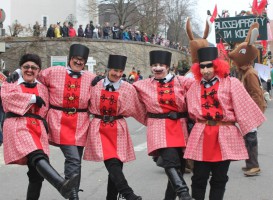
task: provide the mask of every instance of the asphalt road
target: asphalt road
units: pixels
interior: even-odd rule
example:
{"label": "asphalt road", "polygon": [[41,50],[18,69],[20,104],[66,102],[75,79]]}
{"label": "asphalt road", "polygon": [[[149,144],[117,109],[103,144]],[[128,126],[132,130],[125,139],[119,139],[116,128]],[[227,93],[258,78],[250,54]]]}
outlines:
{"label": "asphalt road", "polygon": [[[244,161],[240,161],[232,162],[229,172],[229,181],[226,188],[225,200],[273,200],[273,123],[273,101],[270,103],[266,112],[267,121],[260,127],[258,132],[259,148],[259,161],[262,172],[259,176],[251,177],[244,177],[241,167],[244,166]],[[129,117],[128,121],[131,132],[131,136],[135,147],[136,156],[137,160],[124,164],[124,172],[129,184],[137,194],[142,196],[144,200],[162,200],[164,196],[164,192],[167,184],[167,178],[162,169],[156,166],[151,157],[147,156],[145,127],[144,127],[133,119]],[[0,200],[24,200],[26,193],[28,183],[28,179],[26,174],[27,170],[27,166],[9,165],[4,165],[3,160],[3,147],[0,147]],[[107,172],[103,163],[92,162],[83,160],[81,188],[85,191],[80,193],[80,200],[104,200],[106,195],[107,177]],[[58,200],[63,199],[59,193],[46,181],[44,181],[40,200]],[[51,155],[50,157],[52,165],[63,175],[63,167],[64,159],[60,150],[55,147],[51,147]],[[191,182],[191,174],[186,174],[185,179],[190,187]]]}

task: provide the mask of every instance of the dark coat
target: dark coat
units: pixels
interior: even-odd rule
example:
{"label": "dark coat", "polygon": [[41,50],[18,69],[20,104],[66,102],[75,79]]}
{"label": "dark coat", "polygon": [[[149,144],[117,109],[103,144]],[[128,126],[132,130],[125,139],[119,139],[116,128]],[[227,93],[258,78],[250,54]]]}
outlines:
{"label": "dark coat", "polygon": [[65,37],[69,37],[69,31],[68,27],[64,26],[62,28],[62,36]]}
{"label": "dark coat", "polygon": [[47,31],[46,37],[54,38],[53,37],[55,36],[54,32],[54,28],[50,26]]}
{"label": "dark coat", "polygon": [[78,37],[84,37],[84,32],[82,28],[80,28],[82,27],[78,28]]}
{"label": "dark coat", "polygon": [[85,37],[88,38],[92,38],[93,36],[93,32],[90,28],[86,27],[85,30]]}

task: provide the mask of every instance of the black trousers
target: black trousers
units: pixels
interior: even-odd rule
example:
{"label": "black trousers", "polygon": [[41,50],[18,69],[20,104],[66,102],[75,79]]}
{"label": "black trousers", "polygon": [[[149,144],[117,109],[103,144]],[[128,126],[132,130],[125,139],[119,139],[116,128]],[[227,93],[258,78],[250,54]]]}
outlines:
{"label": "black trousers", "polygon": [[[182,176],[184,176],[183,175],[185,171],[186,160],[183,157],[183,153],[182,148],[163,148],[158,150],[159,156],[156,163],[157,163],[158,166],[162,167],[166,170],[167,169],[174,168],[180,171]],[[165,191],[165,195],[164,200],[171,200],[175,199],[177,195],[173,185],[175,183],[170,183],[172,182],[168,179],[167,187]]]}
{"label": "black trousers", "polygon": [[[229,159],[226,161],[214,162],[210,162],[194,161],[194,166],[192,180],[192,196],[193,198],[198,200],[200,199],[204,199],[207,183],[211,172],[210,184],[211,188],[210,189],[210,194],[211,194],[216,191],[218,193],[224,193],[226,184],[228,182],[228,178],[227,174],[229,169],[230,163]],[[209,198],[212,199],[214,198]]]}
{"label": "black trousers", "polygon": [[134,192],[133,191],[131,187],[129,186],[127,181],[122,171],[123,165],[123,164],[120,160],[115,158],[110,158],[112,159],[105,160],[104,163],[109,173],[109,175],[108,179],[110,179],[108,182],[108,189],[107,194],[107,199],[112,199],[116,198],[117,194],[116,192],[120,193],[121,194],[125,197],[126,197]]}
{"label": "black trousers", "polygon": [[157,165],[164,168],[173,168],[180,169],[183,175],[185,170],[186,161],[183,157],[183,152],[182,148],[178,147],[174,147],[172,148],[163,148],[158,150],[159,156],[158,160],[157,161]]}
{"label": "black trousers", "polygon": [[27,164],[28,168],[27,176],[28,174],[29,182],[32,183],[43,182],[44,180],[44,179],[39,173],[36,169],[35,164],[39,159],[45,159],[49,161],[49,159],[47,155],[45,154],[43,150],[36,150],[27,155],[28,160]]}

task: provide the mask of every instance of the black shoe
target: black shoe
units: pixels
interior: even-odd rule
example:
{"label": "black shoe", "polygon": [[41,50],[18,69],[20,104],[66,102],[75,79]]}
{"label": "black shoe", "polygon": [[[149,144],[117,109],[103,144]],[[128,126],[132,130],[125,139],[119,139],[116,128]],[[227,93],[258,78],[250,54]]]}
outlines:
{"label": "black shoe", "polygon": [[79,200],[78,191],[78,189],[74,188],[73,188],[69,198],[69,200]]}
{"label": "black shoe", "polygon": [[188,192],[182,192],[179,197],[179,200],[193,200]]}
{"label": "black shoe", "polygon": [[131,193],[131,194],[126,196],[125,199],[128,200],[142,200],[142,197],[140,196],[138,196],[133,193]]}
{"label": "black shoe", "polygon": [[79,175],[77,174],[73,174],[70,179],[66,180],[62,184],[59,190],[59,191],[62,195],[65,199],[69,198],[73,191],[73,189],[78,183]]}

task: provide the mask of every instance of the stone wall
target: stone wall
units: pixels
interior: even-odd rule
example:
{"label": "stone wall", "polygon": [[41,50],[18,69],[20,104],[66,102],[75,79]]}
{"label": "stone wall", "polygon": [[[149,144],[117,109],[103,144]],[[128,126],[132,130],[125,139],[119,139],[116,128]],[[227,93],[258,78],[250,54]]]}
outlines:
{"label": "stone wall", "polygon": [[80,43],[89,47],[90,51],[89,56],[93,57],[96,61],[97,65],[95,66],[94,71],[98,70],[102,70],[107,64],[109,54],[118,54],[127,56],[127,63],[125,73],[128,75],[133,66],[137,69],[141,70],[142,74],[146,77],[150,74],[149,59],[149,51],[154,50],[166,50],[172,52],[172,65],[177,65],[179,60],[185,59],[185,55],[180,51],[174,49],[168,48],[162,46],[149,44],[141,42],[135,42],[115,40],[109,40],[80,38],[64,38],[60,39],[38,38],[5,38],[0,41],[5,42],[10,48],[4,53],[0,54],[0,59],[5,60],[6,68],[12,70],[16,69],[18,66],[19,60],[22,55],[26,53],[35,53],[39,55],[42,59],[42,67],[45,68],[50,66],[50,56],[68,56],[69,50],[70,45],[76,43]]}

